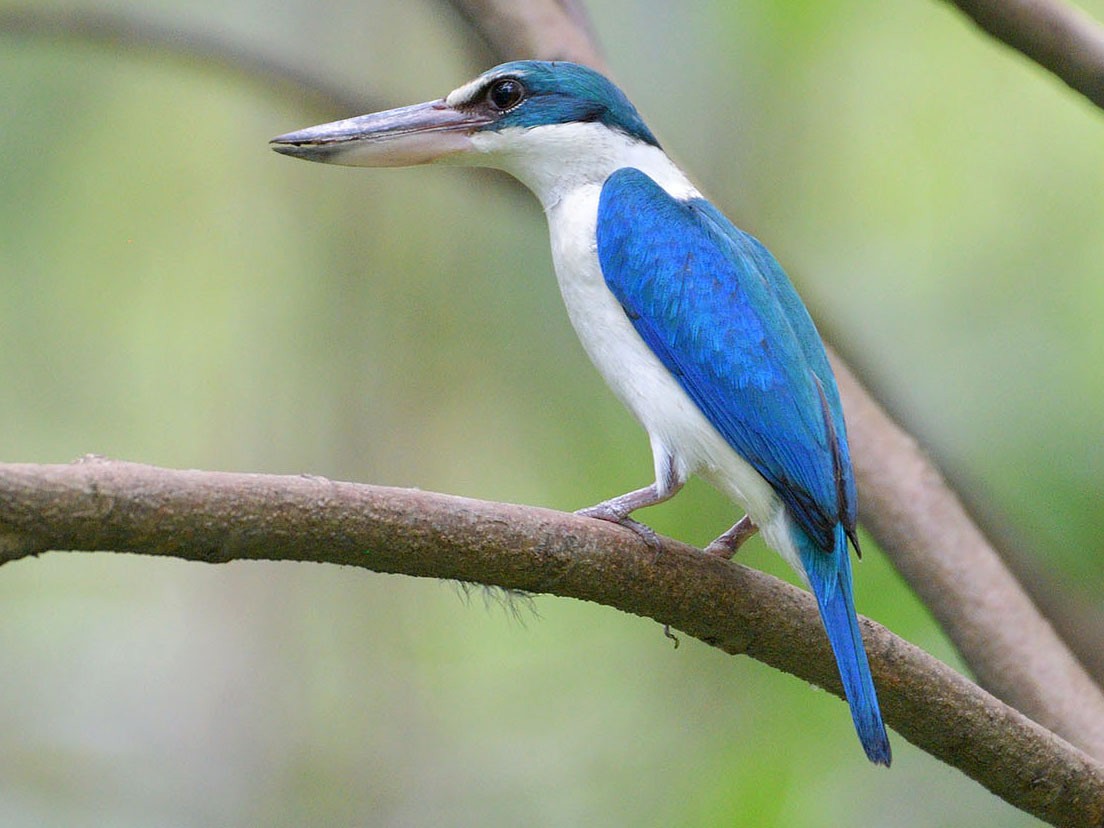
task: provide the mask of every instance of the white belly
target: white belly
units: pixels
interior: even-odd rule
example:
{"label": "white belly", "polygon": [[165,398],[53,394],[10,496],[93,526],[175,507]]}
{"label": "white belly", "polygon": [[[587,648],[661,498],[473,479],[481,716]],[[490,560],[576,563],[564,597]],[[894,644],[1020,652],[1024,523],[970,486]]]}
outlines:
{"label": "white belly", "polygon": [[616,298],[605,284],[593,243],[600,187],[590,184],[570,191],[547,210],[555,269],[569,317],[587,353],[615,394],[642,424],[651,439],[657,478],[661,485],[669,456],[680,482],[697,472],[747,510],[772,546],[789,558],[790,542],[784,526],[786,513],[770,485],[732,449],[637,333]]}

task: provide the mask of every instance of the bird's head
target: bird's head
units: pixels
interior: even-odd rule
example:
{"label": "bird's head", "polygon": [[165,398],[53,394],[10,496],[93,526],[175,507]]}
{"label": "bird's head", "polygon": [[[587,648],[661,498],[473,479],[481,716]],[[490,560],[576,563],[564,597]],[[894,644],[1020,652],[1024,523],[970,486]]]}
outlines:
{"label": "bird's head", "polygon": [[568,62],[517,61],[500,65],[437,100],[312,127],[271,139],[275,151],[308,160],[356,166],[406,166],[437,162],[503,168],[534,187],[533,175],[583,162],[607,167],[602,160],[613,144],[660,146],[625,95],[599,72]]}

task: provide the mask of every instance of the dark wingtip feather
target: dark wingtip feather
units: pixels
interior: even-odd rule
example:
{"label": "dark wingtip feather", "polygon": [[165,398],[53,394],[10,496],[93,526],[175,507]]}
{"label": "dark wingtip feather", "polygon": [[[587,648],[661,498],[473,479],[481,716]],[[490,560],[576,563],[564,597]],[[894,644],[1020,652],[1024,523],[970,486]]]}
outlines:
{"label": "dark wingtip feather", "polygon": [[846,535],[855,551],[857,558],[861,560],[862,556],[862,552],[858,538],[856,528],[852,526],[852,527],[846,529]]}

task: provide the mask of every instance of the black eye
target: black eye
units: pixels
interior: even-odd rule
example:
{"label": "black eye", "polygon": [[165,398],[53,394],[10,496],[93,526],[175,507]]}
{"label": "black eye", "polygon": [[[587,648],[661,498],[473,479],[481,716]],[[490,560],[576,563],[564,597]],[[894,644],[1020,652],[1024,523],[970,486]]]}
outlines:
{"label": "black eye", "polygon": [[498,111],[506,111],[516,106],[524,99],[526,91],[521,82],[513,78],[503,78],[496,81],[489,87],[486,98],[490,105]]}

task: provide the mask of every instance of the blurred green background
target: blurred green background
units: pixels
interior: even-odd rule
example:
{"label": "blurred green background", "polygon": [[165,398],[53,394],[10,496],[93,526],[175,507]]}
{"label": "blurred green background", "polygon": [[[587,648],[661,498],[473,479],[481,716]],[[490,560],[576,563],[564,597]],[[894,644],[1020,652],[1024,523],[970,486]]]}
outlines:
{"label": "blurred green background", "polygon": [[[301,163],[271,153],[268,137],[346,113],[318,112],[293,95],[204,65],[66,40],[0,37],[0,458],[60,463],[90,452],[167,466],[325,475],[573,510],[651,480],[647,440],[593,372],[566,321],[552,274],[543,219],[536,202],[497,174],[451,169],[354,170]],[[449,585],[326,566],[244,563],[213,567],[127,556],[50,554],[0,571],[0,813],[3,825],[481,825],[1018,826],[1036,823],[897,737],[891,772],[867,765],[842,702],[791,677],[688,639],[675,651],[655,623],[579,602],[541,597],[511,608]],[[664,143],[728,214],[762,238],[789,269],[818,321],[974,499],[990,504],[1071,602],[1099,608],[1102,582],[1104,351],[1104,146],[1101,113],[1034,65],[984,37],[946,5],[926,0],[834,3],[607,1],[590,7],[616,76]],[[309,69],[387,106],[438,97],[487,67],[454,11],[438,2],[117,1],[94,5],[219,38]],[[857,583],[859,609],[956,666],[949,644],[869,539]],[[738,515],[703,484],[645,515],[659,531],[704,544]],[[749,564],[791,577],[757,539],[741,554]],[[34,8],[88,8],[91,4],[37,1]]]}

